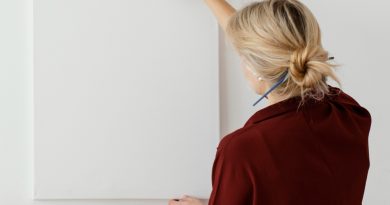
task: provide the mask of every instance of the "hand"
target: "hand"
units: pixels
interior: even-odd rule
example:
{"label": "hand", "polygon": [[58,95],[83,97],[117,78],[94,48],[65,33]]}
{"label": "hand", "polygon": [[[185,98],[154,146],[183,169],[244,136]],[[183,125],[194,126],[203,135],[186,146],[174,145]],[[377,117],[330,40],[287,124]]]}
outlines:
{"label": "hand", "polygon": [[184,195],[183,198],[179,199],[179,201],[177,201],[174,199],[169,200],[168,205],[205,205],[201,200],[187,195]]}
{"label": "hand", "polygon": [[236,12],[235,8],[226,1],[224,0],[204,0],[204,1],[209,8],[210,8],[212,12],[215,16],[219,24],[223,29],[225,32],[226,28],[226,25],[230,17]]}

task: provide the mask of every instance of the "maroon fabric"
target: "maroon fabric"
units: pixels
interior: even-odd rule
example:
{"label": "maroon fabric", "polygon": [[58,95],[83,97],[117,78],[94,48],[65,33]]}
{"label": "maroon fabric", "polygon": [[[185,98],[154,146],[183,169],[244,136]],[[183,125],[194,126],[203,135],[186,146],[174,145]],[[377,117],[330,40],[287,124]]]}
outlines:
{"label": "maroon fabric", "polygon": [[361,205],[364,193],[366,180],[370,163],[369,156],[368,137],[371,124],[371,117],[369,111],[360,105],[350,96],[338,88],[329,85],[332,94],[327,96],[322,101],[308,100],[304,106],[297,110],[300,97],[295,97],[279,102],[259,110],[250,117],[243,127],[225,136],[218,145],[212,171],[212,190],[208,205]]}

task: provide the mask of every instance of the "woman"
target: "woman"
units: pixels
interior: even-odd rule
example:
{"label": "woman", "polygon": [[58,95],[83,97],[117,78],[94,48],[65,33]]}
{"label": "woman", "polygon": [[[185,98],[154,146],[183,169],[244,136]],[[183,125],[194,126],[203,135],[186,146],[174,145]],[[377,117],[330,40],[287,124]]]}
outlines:
{"label": "woman", "polygon": [[[340,82],[333,69],[338,65],[329,64],[328,52],[322,47],[320,29],[316,19],[308,8],[297,0],[271,0],[252,3],[237,12],[224,0],[204,0],[211,9],[241,58],[244,74],[257,94],[267,97],[268,106],[258,111],[251,116],[243,127],[225,136],[218,145],[212,172],[212,190],[208,205],[357,205],[361,205],[370,162],[369,158],[368,139],[371,123],[370,113],[350,96],[340,89],[327,84],[327,79],[332,77],[340,86]],[[193,197],[185,195],[182,199],[170,200],[168,204],[201,205],[201,201]]]}

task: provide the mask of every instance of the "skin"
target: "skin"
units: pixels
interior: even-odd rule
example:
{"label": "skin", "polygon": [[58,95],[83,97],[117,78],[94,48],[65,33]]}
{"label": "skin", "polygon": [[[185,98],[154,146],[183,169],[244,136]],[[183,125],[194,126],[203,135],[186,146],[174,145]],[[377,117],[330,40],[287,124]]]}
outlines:
{"label": "skin", "polygon": [[[210,9],[216,18],[220,26],[225,32],[226,26],[230,16],[236,12],[236,9],[231,6],[227,1],[223,0],[203,0],[204,2]],[[259,80],[257,75],[256,75],[250,70],[241,58],[241,65],[240,67],[244,76],[253,90],[260,95],[264,94],[271,86],[271,83],[265,80]],[[183,195],[183,198],[176,198],[180,201],[176,201],[175,199],[171,199],[168,201],[168,205],[207,205],[202,200],[189,195]],[[271,92],[268,96],[267,100],[267,104],[270,105],[285,99],[275,95]]]}
{"label": "skin", "polygon": [[183,195],[182,199],[181,197],[180,200],[181,201],[176,201],[173,199],[169,200],[168,205],[206,205],[206,203],[201,200],[191,196],[187,195]]}
{"label": "skin", "polygon": [[[240,66],[243,73],[246,79],[251,87],[257,94],[262,95],[266,92],[272,87],[272,83],[268,81],[263,79],[258,79],[262,77],[257,74],[253,73],[250,68],[246,65],[245,61],[241,58],[241,64]],[[271,92],[271,93],[266,96],[268,106],[278,102],[286,99],[286,97],[283,97],[275,94]]]}

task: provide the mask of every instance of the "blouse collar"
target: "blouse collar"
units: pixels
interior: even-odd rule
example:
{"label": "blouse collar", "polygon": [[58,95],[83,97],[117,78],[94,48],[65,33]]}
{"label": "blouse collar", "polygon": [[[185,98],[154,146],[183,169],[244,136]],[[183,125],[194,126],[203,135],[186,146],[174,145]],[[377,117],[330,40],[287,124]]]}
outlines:
{"label": "blouse collar", "polygon": [[[244,127],[246,127],[281,114],[291,111],[296,110],[298,110],[298,106],[300,102],[301,98],[301,96],[296,96],[289,98],[270,105],[254,113],[247,121],[244,125]],[[329,91],[330,89],[330,94],[325,96],[321,101],[317,101],[314,99],[308,99],[306,100],[304,105],[302,105],[300,109],[303,107],[311,106],[313,103],[324,102],[322,101],[333,99],[335,96],[332,94],[337,94],[341,91],[339,88],[328,85]]]}

